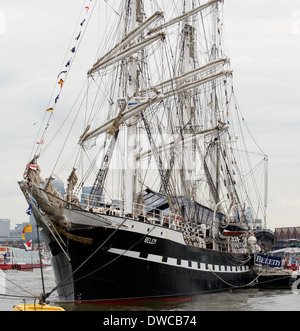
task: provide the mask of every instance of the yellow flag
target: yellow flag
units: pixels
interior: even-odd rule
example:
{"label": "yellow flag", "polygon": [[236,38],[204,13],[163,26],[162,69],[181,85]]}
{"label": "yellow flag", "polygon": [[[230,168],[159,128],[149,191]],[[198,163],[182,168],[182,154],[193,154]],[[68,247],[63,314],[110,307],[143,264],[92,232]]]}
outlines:
{"label": "yellow flag", "polygon": [[25,235],[26,231],[28,233],[32,233],[32,224],[29,225],[24,227],[23,229],[22,240],[25,240]]}
{"label": "yellow flag", "polygon": [[55,108],[49,108],[45,111],[53,113],[54,109]]}

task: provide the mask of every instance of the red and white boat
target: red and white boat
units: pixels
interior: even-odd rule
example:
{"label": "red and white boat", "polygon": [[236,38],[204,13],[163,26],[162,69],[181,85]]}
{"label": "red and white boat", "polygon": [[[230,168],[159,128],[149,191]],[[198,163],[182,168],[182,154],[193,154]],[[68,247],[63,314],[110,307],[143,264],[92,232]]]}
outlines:
{"label": "red and white boat", "polygon": [[[14,270],[27,271],[31,270],[35,268],[40,268],[41,264],[40,262],[39,251],[27,251],[24,249],[17,248],[5,246],[0,247],[0,270]],[[47,260],[42,258],[42,265],[45,266],[51,265],[47,261]]]}

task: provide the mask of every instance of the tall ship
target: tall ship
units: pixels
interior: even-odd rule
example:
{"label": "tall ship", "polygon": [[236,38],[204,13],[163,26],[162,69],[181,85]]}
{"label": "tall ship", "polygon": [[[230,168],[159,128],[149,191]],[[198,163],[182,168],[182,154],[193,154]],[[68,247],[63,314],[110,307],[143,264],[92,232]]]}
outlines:
{"label": "tall ship", "polygon": [[[215,0],[208,1],[200,0],[163,1],[125,0],[116,5],[105,1],[98,2],[90,0],[83,7],[78,26],[72,39],[73,44],[55,84],[58,91],[45,112],[44,120],[22,179],[19,184],[51,253],[58,293],[64,300],[79,302],[110,303],[122,300],[156,299],[185,300],[204,293],[248,286],[255,278],[251,266],[255,243],[250,227],[249,210],[252,219],[265,219],[266,205],[265,190],[267,157],[256,143],[238,104],[233,86],[233,73],[229,59],[225,54],[223,1]],[[65,114],[59,103],[67,91],[67,80],[76,55],[80,52],[81,40],[87,36],[87,27],[96,11],[101,22],[99,49],[93,65],[83,69],[87,76],[82,89],[76,96],[72,90],[70,109]],[[55,188],[52,181],[58,176],[66,182],[66,192],[63,197]]]}

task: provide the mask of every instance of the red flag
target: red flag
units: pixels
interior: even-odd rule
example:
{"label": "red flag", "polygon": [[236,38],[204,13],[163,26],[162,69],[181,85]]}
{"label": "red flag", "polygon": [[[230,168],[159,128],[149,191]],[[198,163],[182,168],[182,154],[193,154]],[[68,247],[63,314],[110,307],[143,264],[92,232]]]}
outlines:
{"label": "red flag", "polygon": [[44,144],[44,139],[43,139],[40,141],[36,143],[39,144],[39,145]]}
{"label": "red flag", "polygon": [[32,251],[32,240],[29,241],[25,243],[23,243],[24,246],[26,251]]}
{"label": "red flag", "polygon": [[30,164],[29,166],[28,164],[28,169],[37,170],[37,165]]}

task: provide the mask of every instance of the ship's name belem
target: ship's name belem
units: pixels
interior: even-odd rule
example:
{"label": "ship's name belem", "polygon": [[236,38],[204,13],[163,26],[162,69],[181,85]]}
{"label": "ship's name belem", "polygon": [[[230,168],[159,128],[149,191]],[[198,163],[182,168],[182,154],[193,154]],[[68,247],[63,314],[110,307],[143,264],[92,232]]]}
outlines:
{"label": "ship's name belem", "polygon": [[157,241],[157,239],[153,238],[146,237],[144,241],[144,243],[154,245],[156,245]]}

